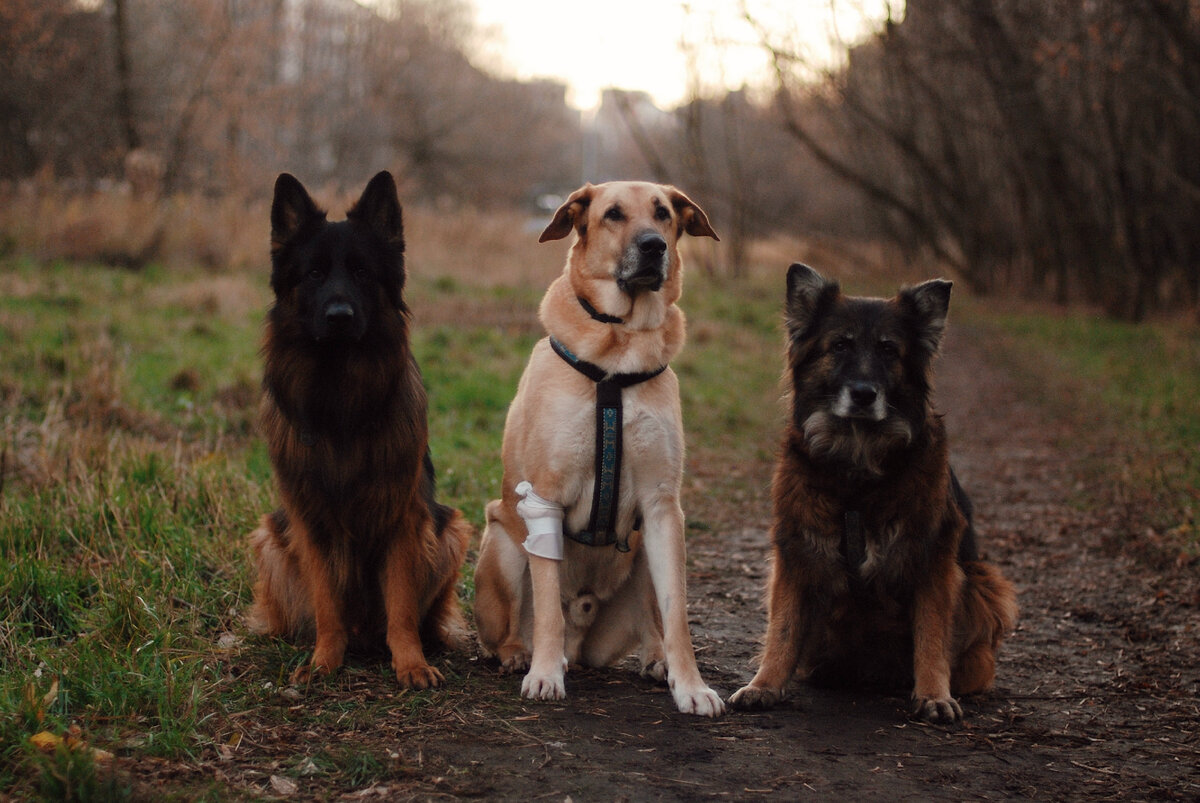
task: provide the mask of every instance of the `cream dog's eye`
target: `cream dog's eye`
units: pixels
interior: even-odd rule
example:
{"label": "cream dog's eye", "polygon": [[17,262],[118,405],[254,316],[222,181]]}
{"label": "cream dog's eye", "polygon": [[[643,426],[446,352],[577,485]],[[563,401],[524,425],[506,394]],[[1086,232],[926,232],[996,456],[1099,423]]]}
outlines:
{"label": "cream dog's eye", "polygon": [[625,218],[624,214],[620,207],[616,206],[612,206],[604,213],[604,219],[617,222],[624,220]]}

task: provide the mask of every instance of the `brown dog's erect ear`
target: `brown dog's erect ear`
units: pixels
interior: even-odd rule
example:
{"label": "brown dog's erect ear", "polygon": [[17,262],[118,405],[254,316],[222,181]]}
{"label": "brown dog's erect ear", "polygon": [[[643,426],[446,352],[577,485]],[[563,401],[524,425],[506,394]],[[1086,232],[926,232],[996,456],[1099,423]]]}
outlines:
{"label": "brown dog's erect ear", "polygon": [[915,319],[921,343],[931,355],[939,350],[947,319],[952,282],[940,279],[933,279],[912,287],[903,289],[899,295],[899,300],[902,308]]}
{"label": "brown dog's erect ear", "polygon": [[786,322],[789,338],[794,341],[802,340],[829,307],[840,295],[840,287],[838,283],[827,279],[810,267],[801,263],[794,263],[788,268],[787,279],[786,306]]}
{"label": "brown dog's erect ear", "polygon": [[271,211],[271,250],[276,251],[293,236],[300,228],[309,223],[324,220],[325,212],[317,207],[304,187],[292,174],[282,173],[276,180]]}
{"label": "brown dog's erect ear", "polygon": [[381,171],[374,176],[364,190],[360,198],[347,213],[347,219],[363,222],[390,244],[404,249],[402,211],[393,177],[388,171]]}
{"label": "brown dog's erect ear", "polygon": [[719,241],[719,237],[711,226],[705,212],[682,192],[672,187],[669,191],[670,200],[680,220],[681,230],[693,236],[707,236]]}
{"label": "brown dog's erect ear", "polygon": [[594,189],[592,184],[588,183],[573,192],[567,199],[556,211],[551,221],[539,237],[539,243],[561,239],[567,236],[575,226],[581,225],[586,216],[586,212],[590,204]]}

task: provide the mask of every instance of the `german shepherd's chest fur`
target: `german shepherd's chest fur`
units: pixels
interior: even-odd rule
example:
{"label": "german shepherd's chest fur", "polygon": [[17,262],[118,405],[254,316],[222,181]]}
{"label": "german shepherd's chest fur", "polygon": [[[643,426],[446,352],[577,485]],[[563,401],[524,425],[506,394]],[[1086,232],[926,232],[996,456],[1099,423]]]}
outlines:
{"label": "german shepherd's chest fur", "polygon": [[814,456],[803,431],[790,430],[774,480],[776,519],[782,523],[775,531],[777,547],[812,575],[811,580],[848,597],[869,598],[875,604],[907,606],[917,580],[928,575],[939,556],[958,553],[966,522],[951,498],[944,428],[939,417],[929,416],[918,442],[883,461],[882,473],[849,472],[830,466],[826,460]]}

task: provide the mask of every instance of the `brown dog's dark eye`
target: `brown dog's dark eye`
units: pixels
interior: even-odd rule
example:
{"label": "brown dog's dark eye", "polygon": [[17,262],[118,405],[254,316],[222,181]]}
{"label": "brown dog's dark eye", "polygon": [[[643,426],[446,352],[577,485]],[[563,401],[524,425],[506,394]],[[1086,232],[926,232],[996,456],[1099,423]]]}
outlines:
{"label": "brown dog's dark eye", "polygon": [[604,218],[609,221],[618,222],[623,221],[625,217],[621,208],[617,206],[612,206],[604,214]]}
{"label": "brown dog's dark eye", "polygon": [[887,358],[892,359],[896,358],[900,356],[900,352],[898,344],[890,340],[881,340],[878,344],[878,349],[881,355]]}
{"label": "brown dog's dark eye", "polygon": [[831,352],[840,354],[845,352],[851,348],[853,341],[851,338],[843,336],[834,340],[830,347]]}

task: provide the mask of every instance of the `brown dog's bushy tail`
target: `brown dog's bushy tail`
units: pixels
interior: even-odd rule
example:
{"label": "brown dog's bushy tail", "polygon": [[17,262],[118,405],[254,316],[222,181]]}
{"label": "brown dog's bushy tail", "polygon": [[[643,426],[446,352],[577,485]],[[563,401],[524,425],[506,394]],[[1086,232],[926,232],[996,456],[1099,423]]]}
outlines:
{"label": "brown dog's bushy tail", "polygon": [[254,589],[254,602],[247,615],[247,624],[252,632],[293,638],[313,633],[314,614],[307,589],[303,582],[298,559],[290,546],[287,514],[281,509],[263,517],[260,526],[252,532],[249,539],[257,572],[257,579]]}
{"label": "brown dog's bushy tail", "polygon": [[955,694],[969,694],[988,690],[994,682],[996,653],[1004,637],[1015,628],[1018,612],[1015,587],[993,565],[979,561],[969,561],[961,565],[966,577],[963,589],[963,605],[958,630],[959,642],[962,646],[957,663],[952,672],[952,688]]}
{"label": "brown dog's bushy tail", "polygon": [[468,628],[462,612],[457,591],[459,568],[463,564],[473,529],[459,510],[440,505],[435,521],[437,550],[439,555],[433,559],[434,565],[446,568],[439,575],[446,578],[445,583],[432,598],[428,614],[424,617],[421,634],[423,641],[451,650],[464,650],[469,642]]}

